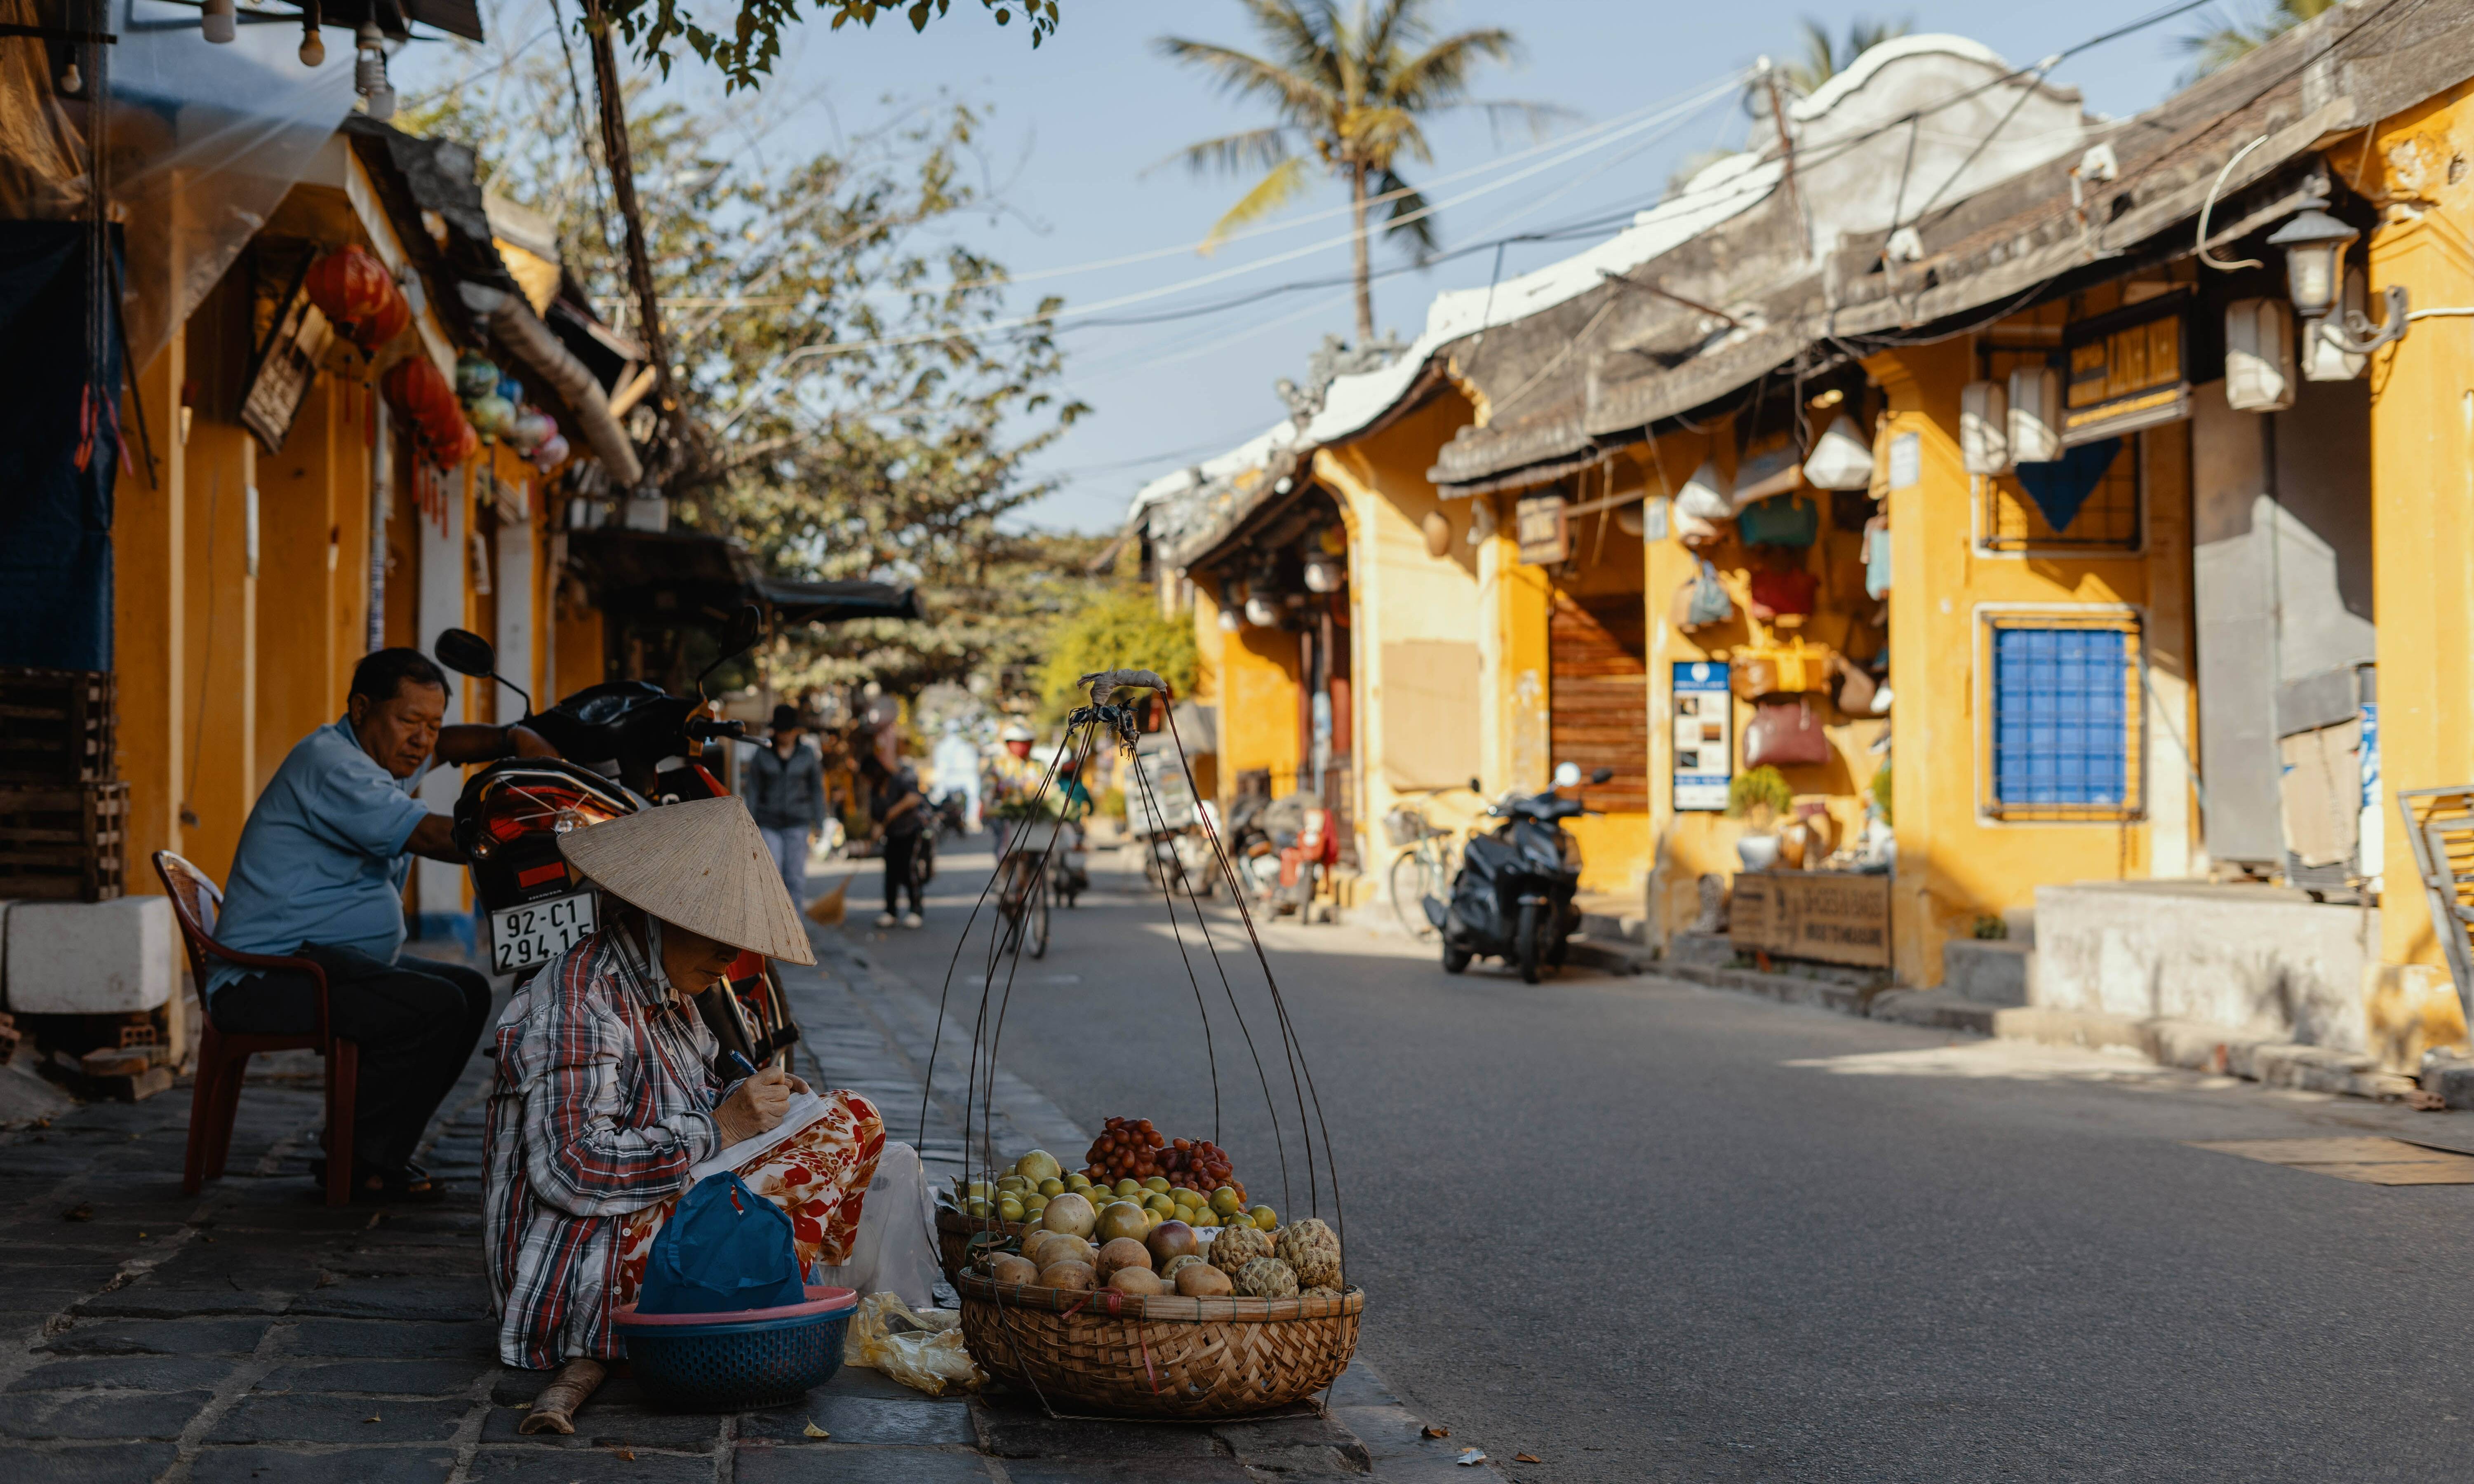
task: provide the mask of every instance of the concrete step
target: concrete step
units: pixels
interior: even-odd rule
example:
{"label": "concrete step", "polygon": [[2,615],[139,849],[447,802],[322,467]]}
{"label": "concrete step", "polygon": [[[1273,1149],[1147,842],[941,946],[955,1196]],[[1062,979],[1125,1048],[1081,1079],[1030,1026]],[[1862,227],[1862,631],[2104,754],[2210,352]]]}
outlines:
{"label": "concrete step", "polygon": [[1978,1004],[2000,1007],[2022,1007],[2033,1004],[2036,953],[2032,943],[2010,940],[1954,940],[1944,945],[1943,989]]}
{"label": "concrete step", "polygon": [[1870,1017],[1907,1024],[1990,1036],[1996,1034],[1998,1008],[1944,990],[1917,991],[1892,990],[1875,996],[1866,1011]]}
{"label": "concrete step", "polygon": [[1619,975],[1634,975],[1651,971],[1656,963],[1655,955],[1645,946],[1629,939],[1591,932],[1586,931],[1567,940],[1566,961],[1575,966]]}

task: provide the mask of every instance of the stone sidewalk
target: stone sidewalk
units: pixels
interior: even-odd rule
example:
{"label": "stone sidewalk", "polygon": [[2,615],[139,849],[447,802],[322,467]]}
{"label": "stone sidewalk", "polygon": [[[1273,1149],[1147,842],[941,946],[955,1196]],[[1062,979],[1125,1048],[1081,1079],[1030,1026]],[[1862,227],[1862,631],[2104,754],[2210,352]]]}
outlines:
{"label": "stone sidewalk", "polygon": [[[1211,1426],[1055,1421],[1022,1398],[929,1399],[870,1371],[846,1367],[801,1406],[723,1416],[667,1414],[644,1405],[629,1380],[614,1380],[581,1413],[572,1438],[522,1438],[514,1430],[543,1376],[498,1366],[482,1266],[478,1183],[487,1060],[476,1057],[423,1156],[454,1193],[434,1207],[326,1209],[307,1176],[320,1118],[317,1066],[292,1059],[255,1067],[241,1101],[229,1173],[193,1199],[179,1189],[188,1113],[188,1085],[139,1105],[83,1105],[43,1124],[0,1134],[0,1466],[12,1484],[233,1481],[432,1484],[626,1481],[1067,1484],[1166,1476],[1190,1481],[1469,1476],[1361,1364],[1334,1389],[1330,1415]],[[917,1137],[930,1035],[915,995],[885,980],[857,942],[820,931],[821,971],[793,970],[789,984],[805,1033],[802,1074],[876,1097],[894,1138]],[[1078,1149],[1087,1138],[1033,1089],[999,1072],[997,1147]],[[941,1097],[929,1108],[922,1152],[936,1176],[960,1167],[959,1110]],[[935,1073],[939,1089],[959,1088],[968,1032],[949,1026]]]}

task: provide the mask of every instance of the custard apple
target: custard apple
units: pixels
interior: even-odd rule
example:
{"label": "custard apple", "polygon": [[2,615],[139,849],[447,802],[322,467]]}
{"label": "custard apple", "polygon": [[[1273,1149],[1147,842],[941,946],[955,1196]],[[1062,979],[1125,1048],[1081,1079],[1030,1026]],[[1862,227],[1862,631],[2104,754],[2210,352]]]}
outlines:
{"label": "custard apple", "polygon": [[1313,1287],[1337,1287],[1341,1271],[1341,1250],[1338,1238],[1326,1223],[1312,1217],[1296,1222],[1278,1232],[1274,1245],[1275,1256],[1294,1269],[1302,1284]]}
{"label": "custard apple", "polygon": [[1213,1241],[1208,1254],[1210,1262],[1234,1280],[1250,1261],[1273,1257],[1273,1243],[1270,1235],[1250,1226],[1233,1224],[1223,1228]]}
{"label": "custard apple", "polygon": [[1303,1296],[1322,1298],[1338,1298],[1343,1297],[1341,1290],[1326,1286],[1317,1286],[1308,1288],[1303,1291]]}
{"label": "custard apple", "polygon": [[1287,1264],[1274,1257],[1251,1258],[1234,1277],[1235,1291],[1239,1296],[1269,1299],[1291,1298],[1298,1295],[1298,1274]]}

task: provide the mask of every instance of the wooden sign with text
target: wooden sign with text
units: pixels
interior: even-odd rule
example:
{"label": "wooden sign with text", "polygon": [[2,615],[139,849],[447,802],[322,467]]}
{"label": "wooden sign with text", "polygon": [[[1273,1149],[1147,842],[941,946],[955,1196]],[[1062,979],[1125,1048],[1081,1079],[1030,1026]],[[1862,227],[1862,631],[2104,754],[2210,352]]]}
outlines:
{"label": "wooden sign with text", "polygon": [[1738,949],[1860,967],[1891,968],[1889,875],[1847,873],[1780,871],[1737,874],[1730,909],[1730,937]]}

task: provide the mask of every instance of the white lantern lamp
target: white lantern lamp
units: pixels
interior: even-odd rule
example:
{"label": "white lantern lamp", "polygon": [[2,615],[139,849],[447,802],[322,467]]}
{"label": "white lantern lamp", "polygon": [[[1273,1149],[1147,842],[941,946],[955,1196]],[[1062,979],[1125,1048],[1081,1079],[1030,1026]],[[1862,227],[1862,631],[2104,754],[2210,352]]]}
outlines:
{"label": "white lantern lamp", "polygon": [[2306,322],[2305,341],[2323,339],[2349,355],[2364,355],[2403,337],[2407,326],[2408,295],[2403,286],[2391,285],[2385,291],[2387,316],[2385,323],[2375,326],[2358,311],[2338,312],[2343,288],[2343,258],[2346,248],[2360,235],[2356,228],[2327,213],[2328,198],[2316,194],[2305,198],[2295,215],[2268,238],[2268,245],[2285,250],[2289,293],[2296,315]]}

